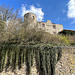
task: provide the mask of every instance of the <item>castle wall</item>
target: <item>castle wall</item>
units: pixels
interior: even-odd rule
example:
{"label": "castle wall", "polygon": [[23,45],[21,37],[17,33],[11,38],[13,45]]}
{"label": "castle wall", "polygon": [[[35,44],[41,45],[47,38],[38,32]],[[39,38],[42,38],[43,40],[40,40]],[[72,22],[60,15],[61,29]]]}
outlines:
{"label": "castle wall", "polygon": [[57,33],[63,30],[63,26],[59,24],[55,24],[57,25]]}
{"label": "castle wall", "polygon": [[36,15],[32,13],[28,13],[24,15],[24,19],[25,23],[27,23],[29,28],[37,28],[37,30],[40,30],[41,29],[45,31],[45,32],[49,32],[51,34],[59,34],[57,33],[63,30],[63,26],[59,24],[54,24],[50,21],[52,20],[47,20],[47,22],[38,22],[37,19]]}
{"label": "castle wall", "polygon": [[59,34],[57,33],[63,30],[63,26],[59,24],[52,24],[50,20],[47,20],[47,22],[39,22],[38,24],[38,28],[40,28],[45,31],[50,33],[51,34]]}

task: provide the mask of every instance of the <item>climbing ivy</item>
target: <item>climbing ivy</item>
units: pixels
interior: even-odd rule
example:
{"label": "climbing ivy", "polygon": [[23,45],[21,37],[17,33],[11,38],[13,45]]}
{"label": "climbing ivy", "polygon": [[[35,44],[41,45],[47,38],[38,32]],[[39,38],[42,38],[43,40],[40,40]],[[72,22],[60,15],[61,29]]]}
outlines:
{"label": "climbing ivy", "polygon": [[8,44],[4,44],[0,45],[0,71],[1,73],[4,69],[4,67],[6,72],[10,66],[11,67],[13,72],[16,68],[17,66],[19,70],[20,68],[21,70],[22,65],[25,64],[26,64],[27,68],[27,74],[29,74],[30,75],[31,71],[31,67],[33,66],[33,62],[34,58],[35,58],[37,69],[39,73],[39,75],[54,75],[55,73],[55,66],[57,62],[58,61],[59,61],[62,55],[62,49],[59,47],[55,47],[48,45],[37,45],[29,46],[13,45]]}

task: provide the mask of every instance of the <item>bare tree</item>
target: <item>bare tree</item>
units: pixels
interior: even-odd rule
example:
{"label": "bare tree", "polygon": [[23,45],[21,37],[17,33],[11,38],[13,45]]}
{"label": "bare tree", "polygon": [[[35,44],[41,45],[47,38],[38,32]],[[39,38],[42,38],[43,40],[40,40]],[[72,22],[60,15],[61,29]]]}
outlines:
{"label": "bare tree", "polygon": [[20,11],[16,10],[15,12],[13,8],[5,7],[5,5],[1,5],[3,6],[0,6],[0,14],[1,20],[6,21],[10,19],[14,19],[13,20],[17,19],[18,15],[18,12]]}
{"label": "bare tree", "polygon": [[21,26],[22,20],[19,16],[18,12],[20,11],[16,10],[16,12],[13,8],[5,7],[5,5],[1,5],[3,6],[0,6],[0,41],[10,40],[10,39],[18,37],[18,32]]}

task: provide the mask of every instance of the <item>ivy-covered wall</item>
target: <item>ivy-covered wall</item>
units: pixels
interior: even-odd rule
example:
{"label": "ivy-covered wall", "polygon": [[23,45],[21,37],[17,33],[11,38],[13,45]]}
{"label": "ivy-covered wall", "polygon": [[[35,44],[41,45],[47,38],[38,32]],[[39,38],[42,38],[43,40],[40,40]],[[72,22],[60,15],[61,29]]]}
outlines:
{"label": "ivy-covered wall", "polygon": [[67,48],[63,47],[64,48],[60,47],[56,47],[49,45],[28,45],[30,46],[26,45],[28,46],[15,45],[3,44],[5,45],[0,45],[0,75],[75,75],[75,48],[70,48],[72,47]]}
{"label": "ivy-covered wall", "polygon": [[58,61],[59,60],[60,60],[62,52],[61,48],[59,47],[55,47],[48,45],[42,45],[28,46],[21,46],[20,44],[20,46],[5,44],[4,44],[0,46],[0,72],[2,72],[5,68],[5,72],[7,72],[9,67],[10,67],[13,73],[18,66],[19,71],[21,69],[23,64],[25,63],[26,67],[26,74],[29,75],[31,74],[31,69],[33,65],[33,59],[35,59],[36,63],[37,70],[39,71],[39,75],[54,75],[55,73],[55,66]]}

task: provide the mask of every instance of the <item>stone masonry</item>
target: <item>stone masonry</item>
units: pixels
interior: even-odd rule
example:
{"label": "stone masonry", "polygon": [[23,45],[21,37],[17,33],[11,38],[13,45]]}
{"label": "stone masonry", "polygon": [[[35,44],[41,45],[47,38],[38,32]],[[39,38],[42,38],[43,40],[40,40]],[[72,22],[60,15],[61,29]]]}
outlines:
{"label": "stone masonry", "polygon": [[54,75],[75,75],[75,48],[73,49],[68,49],[62,50],[62,56],[58,63],[56,65],[56,74]]}
{"label": "stone masonry", "polygon": [[41,22],[37,21],[37,16],[33,13],[28,13],[24,15],[24,22],[29,25],[27,26],[30,28],[37,28],[37,30],[40,30],[41,29],[45,31],[45,32],[49,32],[51,34],[59,34],[57,33],[63,30],[63,26],[59,24],[52,23],[51,20],[47,20],[47,22]]}

